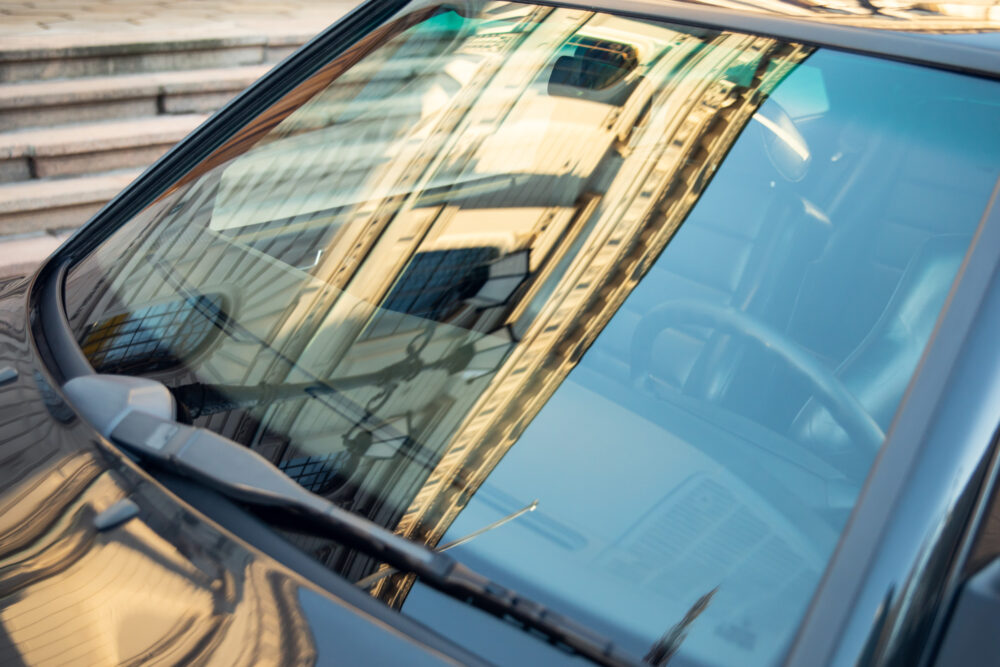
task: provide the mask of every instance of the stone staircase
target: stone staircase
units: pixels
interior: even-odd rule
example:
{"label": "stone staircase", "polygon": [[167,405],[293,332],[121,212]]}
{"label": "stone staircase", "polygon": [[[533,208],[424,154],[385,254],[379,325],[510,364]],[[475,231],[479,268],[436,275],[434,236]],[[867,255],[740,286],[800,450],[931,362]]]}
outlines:
{"label": "stone staircase", "polygon": [[200,34],[189,31],[140,35],[94,33],[49,35],[44,39],[0,38],[0,248],[5,238],[44,234],[53,235],[79,226],[158,157],[206,119],[209,114],[266,72],[274,64],[313,36],[299,33],[251,34],[243,32]]}

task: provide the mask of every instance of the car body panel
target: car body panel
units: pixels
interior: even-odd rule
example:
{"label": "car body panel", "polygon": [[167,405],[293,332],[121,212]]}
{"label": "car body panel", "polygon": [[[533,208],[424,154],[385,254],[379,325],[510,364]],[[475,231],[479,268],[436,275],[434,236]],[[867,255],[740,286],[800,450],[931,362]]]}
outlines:
{"label": "car body panel", "polygon": [[[68,259],[81,257],[179,175],[223,142],[266,99],[275,99],[318,68],[318,53],[339,40],[342,48],[403,4],[373,2],[354,12],[217,115],[96,216],[34,279],[18,278],[0,282],[0,369],[11,367],[18,377],[0,387],[0,597],[4,595],[0,658],[61,659],[126,662],[158,657],[185,662],[196,657],[232,664],[319,662],[339,658],[350,663],[427,659],[427,664],[456,660],[318,587],[250,546],[167,491],[97,436],[60,398],[59,358],[74,341],[57,340],[50,310],[39,308],[43,289]],[[790,656],[791,664],[851,664],[858,661],[926,660],[929,641],[942,628],[951,597],[960,584],[954,569],[972,545],[977,515],[995,475],[993,440],[998,416],[984,397],[997,396],[997,343],[983,332],[996,330],[1000,299],[996,273],[999,220],[995,204],[964,264],[963,273],[895,422],[889,438]],[[898,32],[897,27],[852,20],[814,21],[782,11],[739,11],[694,3],[650,3],[625,0],[587,6],[702,25],[719,25],[994,77],[1000,76],[1000,50]],[[125,496],[139,504],[139,517],[104,532],[94,529],[93,517]],[[101,577],[132,570],[141,584],[133,595],[102,584]],[[327,627],[354,637],[343,655],[332,656]],[[248,634],[260,640],[251,648],[241,643]],[[29,316],[41,346],[30,341]],[[255,632],[249,628],[276,628],[279,633]]]}
{"label": "car body panel", "polygon": [[[131,664],[153,660],[224,665],[382,663],[404,660],[409,664],[456,664],[475,659],[450,657],[309,582],[243,542],[179,500],[110,447],[64,403],[37,362],[29,340],[24,307],[29,277],[14,277],[0,283],[0,367],[17,375],[0,386],[0,613],[0,663]],[[126,497],[139,507],[137,516],[103,531],[95,527],[95,517]],[[329,636],[329,627],[354,641],[340,643]]]}

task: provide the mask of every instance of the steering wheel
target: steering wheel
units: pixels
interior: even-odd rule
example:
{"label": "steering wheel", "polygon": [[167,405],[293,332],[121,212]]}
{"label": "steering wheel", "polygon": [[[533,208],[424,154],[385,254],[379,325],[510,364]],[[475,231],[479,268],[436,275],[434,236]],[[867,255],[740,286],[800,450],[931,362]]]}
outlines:
{"label": "steering wheel", "polygon": [[632,337],[630,348],[630,373],[635,380],[649,363],[655,338],[664,330],[687,324],[706,326],[740,336],[755,343],[779,358],[810,383],[816,397],[848,435],[855,446],[869,455],[878,450],[885,437],[883,431],[867,411],[835,375],[819,363],[790,338],[742,311],[692,300],[676,300],[664,303],[655,308],[641,319]]}

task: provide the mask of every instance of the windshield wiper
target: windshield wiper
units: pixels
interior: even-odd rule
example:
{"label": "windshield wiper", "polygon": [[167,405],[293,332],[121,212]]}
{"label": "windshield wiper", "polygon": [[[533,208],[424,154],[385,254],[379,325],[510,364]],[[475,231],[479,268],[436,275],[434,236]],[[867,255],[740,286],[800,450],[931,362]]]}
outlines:
{"label": "windshield wiper", "polygon": [[470,604],[598,664],[610,666],[639,665],[639,661],[596,632],[471,570],[451,557],[404,538],[303,488],[261,455],[207,429],[184,425],[173,420],[174,400],[168,389],[154,380],[125,376],[91,375],[74,378],[62,387],[79,411],[106,437],[144,460],[195,479],[229,497],[252,506],[293,511],[321,527],[326,535],[403,572],[415,574],[428,586]]}
{"label": "windshield wiper", "polygon": [[[435,552],[443,552],[464,544],[483,534],[501,526],[537,508],[538,500],[536,499],[523,508],[501,518],[462,537],[435,548]],[[383,579],[398,572],[394,567],[387,567],[357,581],[355,585],[363,589],[370,588]]]}

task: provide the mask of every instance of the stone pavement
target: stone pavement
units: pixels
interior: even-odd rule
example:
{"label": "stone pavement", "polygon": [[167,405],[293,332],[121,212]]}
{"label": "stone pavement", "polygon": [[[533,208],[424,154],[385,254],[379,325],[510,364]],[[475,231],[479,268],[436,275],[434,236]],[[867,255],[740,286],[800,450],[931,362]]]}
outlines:
{"label": "stone pavement", "polygon": [[61,245],[63,241],[70,236],[70,232],[63,232],[55,234],[42,234],[38,235],[9,237],[0,241],[0,280],[7,277],[24,274],[34,270],[38,263]]}
{"label": "stone pavement", "polygon": [[[0,65],[7,67],[7,78],[0,78],[0,219],[14,209],[27,216],[33,207],[44,211],[49,227],[35,231],[10,225],[0,231],[0,277],[31,269],[68,237],[67,227],[79,226],[104,200],[128,182],[141,168],[197,124],[201,118],[270,67],[272,63],[350,10],[359,0],[0,0]],[[59,136],[72,136],[75,127],[87,135],[63,143]],[[46,150],[60,160],[56,166],[44,164]],[[72,198],[85,203],[67,207]]]}
{"label": "stone pavement", "polygon": [[316,33],[344,12],[344,5],[352,6],[357,3],[322,0],[0,0],[0,36],[6,44],[21,42],[41,47],[66,41],[66,37],[85,35],[95,40],[120,40],[126,35],[177,33],[181,37],[196,34],[266,34],[276,32],[300,31],[309,34]]}

